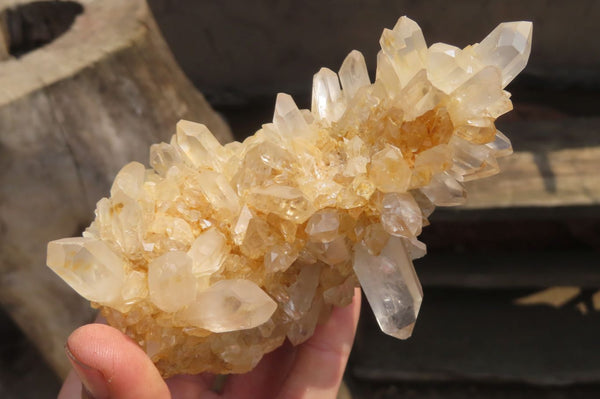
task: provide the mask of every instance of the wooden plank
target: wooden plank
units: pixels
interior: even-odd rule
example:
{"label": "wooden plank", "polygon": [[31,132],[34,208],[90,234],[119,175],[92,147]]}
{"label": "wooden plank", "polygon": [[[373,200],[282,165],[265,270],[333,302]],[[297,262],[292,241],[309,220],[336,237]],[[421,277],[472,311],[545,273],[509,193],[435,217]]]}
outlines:
{"label": "wooden plank", "polygon": [[425,289],[424,300],[413,335],[409,340],[403,341],[387,336],[380,332],[368,306],[364,306],[360,326],[351,361],[351,375],[363,381],[377,382],[392,381],[405,382],[409,381],[434,382],[452,381],[459,382],[493,382],[528,383],[546,385],[560,385],[576,383],[600,383],[600,363],[596,360],[600,349],[597,333],[600,329],[600,312],[592,311],[584,316],[575,308],[575,301],[589,301],[590,292],[584,292],[583,296],[557,310],[548,306],[515,306],[512,301],[536,290],[481,290]]}
{"label": "wooden plank", "polygon": [[471,209],[514,207],[531,207],[582,206],[596,205],[600,203],[600,179],[597,174],[600,163],[600,118],[564,118],[566,119],[543,121],[521,121],[499,124],[500,129],[511,138],[515,151],[513,155],[500,159],[501,173],[492,177],[467,183],[468,200],[464,208]]}

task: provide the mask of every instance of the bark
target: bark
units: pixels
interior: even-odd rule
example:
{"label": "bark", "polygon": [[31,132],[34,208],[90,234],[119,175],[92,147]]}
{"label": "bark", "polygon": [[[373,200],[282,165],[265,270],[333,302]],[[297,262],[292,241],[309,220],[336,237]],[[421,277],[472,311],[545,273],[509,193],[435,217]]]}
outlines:
{"label": "bark", "polygon": [[[82,10],[68,30],[46,45],[0,63],[0,303],[40,350],[44,357],[59,375],[65,376],[69,368],[63,349],[68,334],[78,326],[94,319],[88,303],[77,295],[45,266],[46,243],[51,240],[80,234],[92,219],[95,202],[107,194],[116,172],[127,162],[135,160],[147,164],[149,144],[168,140],[178,120],[182,118],[205,123],[222,143],[232,139],[228,127],[194,88],[179,68],[166,45],[144,0],[81,0]],[[12,15],[18,15],[18,6],[32,5],[22,1],[0,0],[0,10],[13,10]],[[41,21],[54,19],[37,18]]]}

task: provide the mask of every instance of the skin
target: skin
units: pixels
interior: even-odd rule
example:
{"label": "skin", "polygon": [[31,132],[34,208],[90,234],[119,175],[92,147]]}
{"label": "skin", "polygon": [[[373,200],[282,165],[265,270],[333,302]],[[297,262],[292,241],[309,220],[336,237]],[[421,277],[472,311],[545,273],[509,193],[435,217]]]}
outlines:
{"label": "skin", "polygon": [[229,398],[243,399],[252,398],[296,399],[335,399],[340,385],[355,335],[360,309],[360,290],[357,289],[352,303],[348,307],[334,309],[329,320],[325,324],[318,326],[312,338],[295,348],[288,343],[264,357],[254,370],[248,373],[228,376],[221,392],[217,393],[211,390],[216,377],[210,374],[190,375],[179,375],[164,381],[152,362],[138,345],[118,330],[103,324],[92,324],[84,326],[74,331],[67,341],[66,350],[73,367],[59,394],[58,399],[94,398],[99,399],[200,399]]}

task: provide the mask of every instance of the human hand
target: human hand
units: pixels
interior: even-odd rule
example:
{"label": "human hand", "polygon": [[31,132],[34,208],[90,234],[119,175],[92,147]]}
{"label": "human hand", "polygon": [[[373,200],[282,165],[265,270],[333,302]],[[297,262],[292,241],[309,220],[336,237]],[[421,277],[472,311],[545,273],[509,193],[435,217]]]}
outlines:
{"label": "human hand", "polygon": [[246,399],[335,399],[339,388],[354,338],[360,309],[360,290],[356,289],[352,304],[344,308],[335,308],[327,322],[317,328],[312,338],[295,348],[288,343],[266,355],[250,373],[228,376],[221,394],[210,390],[216,377],[210,374],[180,375],[163,380],[152,362],[137,344],[119,331],[103,324],[90,324],[77,329],[68,339],[66,350],[74,369],[67,378],[59,394],[58,399],[92,398],[97,399],[204,399],[225,398]]}

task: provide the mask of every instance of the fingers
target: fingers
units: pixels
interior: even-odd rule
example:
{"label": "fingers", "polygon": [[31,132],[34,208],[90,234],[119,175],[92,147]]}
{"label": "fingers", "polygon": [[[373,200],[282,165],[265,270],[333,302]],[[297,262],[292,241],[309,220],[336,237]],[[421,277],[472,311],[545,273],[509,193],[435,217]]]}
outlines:
{"label": "fingers", "polygon": [[173,399],[213,399],[218,398],[218,395],[211,391],[211,388],[215,379],[214,375],[209,374],[190,375],[176,375],[166,380]]}
{"label": "fingers", "polygon": [[[225,393],[242,393],[240,388],[245,385],[244,394],[254,393],[251,388],[272,395],[283,379],[287,376],[279,395],[279,399],[332,399],[336,397],[354,338],[360,309],[360,290],[357,289],[352,304],[347,307],[334,309],[329,320],[317,328],[312,338],[297,348],[284,347],[267,356],[247,378],[240,378],[240,384],[233,384]],[[79,380],[83,383],[85,392],[83,396],[98,399],[171,399],[169,389],[152,362],[138,345],[116,329],[102,324],[91,324],[78,329],[68,338],[67,353]],[[198,376],[177,376],[168,382],[173,391],[173,399],[199,397],[217,397],[208,390],[208,381]],[[79,399],[79,385],[76,377],[68,376],[58,399]]]}
{"label": "fingers", "polygon": [[279,399],[335,399],[339,388],[355,335],[360,309],[360,289],[356,288],[352,304],[344,308],[334,308],[330,318],[325,324],[318,326],[313,336],[299,347],[295,364],[290,373],[281,391]]}
{"label": "fingers", "polygon": [[71,370],[64,382],[62,386],[57,399],[71,399],[75,398],[79,399],[81,396],[82,386],[80,380],[77,376],[73,370]]}
{"label": "fingers", "polygon": [[283,385],[293,366],[297,351],[297,347],[293,347],[287,340],[283,345],[272,352],[265,355],[255,368],[246,374],[231,376],[225,384],[224,396],[238,399],[255,398],[275,398]]}
{"label": "fingers", "polygon": [[[138,345],[119,331],[111,327],[100,324],[91,324],[82,327],[73,332],[67,342],[67,354],[77,375],[88,392],[88,396],[95,399],[171,399],[167,386],[152,362]],[[67,389],[67,381],[63,390]]]}

